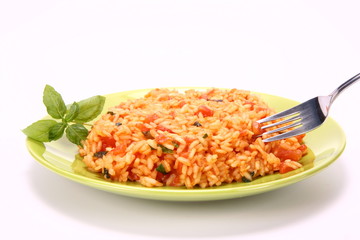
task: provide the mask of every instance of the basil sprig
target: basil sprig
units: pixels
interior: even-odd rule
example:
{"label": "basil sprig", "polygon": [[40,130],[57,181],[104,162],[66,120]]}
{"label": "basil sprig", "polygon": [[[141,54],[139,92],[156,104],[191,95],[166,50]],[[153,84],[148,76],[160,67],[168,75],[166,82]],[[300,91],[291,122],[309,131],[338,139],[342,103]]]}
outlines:
{"label": "basil sprig", "polygon": [[98,116],[102,111],[105,101],[105,97],[99,95],[76,102],[72,103],[69,107],[66,106],[61,94],[56,91],[53,87],[46,85],[43,94],[43,101],[48,113],[53,119],[40,120],[30,125],[22,130],[24,134],[33,139],[42,142],[48,142],[60,139],[64,133],[69,141],[77,145],[81,145],[81,141],[86,139],[88,133],[88,129],[84,125]]}

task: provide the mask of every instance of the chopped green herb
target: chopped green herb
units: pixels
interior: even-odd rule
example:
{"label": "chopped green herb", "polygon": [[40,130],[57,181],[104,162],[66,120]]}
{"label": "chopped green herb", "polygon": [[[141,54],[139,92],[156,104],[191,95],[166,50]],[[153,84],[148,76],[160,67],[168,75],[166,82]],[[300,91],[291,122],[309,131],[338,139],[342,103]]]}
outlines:
{"label": "chopped green herb", "polygon": [[150,145],[148,146],[152,149],[150,150],[156,150],[156,148],[154,148]]}
{"label": "chopped green herb", "polygon": [[179,146],[180,145],[176,142],[173,142],[175,148],[178,148]]}
{"label": "chopped green herb", "polygon": [[243,176],[242,178],[242,182],[243,182],[247,183],[252,181],[251,180],[246,178],[246,177]]}
{"label": "chopped green herb", "polygon": [[110,179],[110,177],[111,177],[107,168],[104,168],[103,170],[103,174],[105,178]]}
{"label": "chopped green herb", "polygon": [[99,158],[101,158],[109,152],[107,151],[100,151],[95,153],[94,152],[94,157]]}
{"label": "chopped green herb", "polygon": [[150,131],[142,131],[142,132],[145,137],[145,138],[149,139],[153,139],[155,138],[151,135]]}
{"label": "chopped green herb", "polygon": [[203,125],[197,121],[195,121],[193,125],[197,127],[201,127]]}
{"label": "chopped green herb", "polygon": [[163,153],[173,153],[173,150],[169,149],[164,146],[160,144],[157,145],[160,146],[162,150]]}
{"label": "chopped green herb", "polygon": [[209,136],[208,135],[206,132],[203,136],[204,140],[205,139]]}
{"label": "chopped green herb", "polygon": [[123,124],[120,122],[115,123],[116,126],[121,126]]}
{"label": "chopped green herb", "polygon": [[156,172],[157,171],[163,174],[167,174],[167,173],[163,165],[161,164],[156,168]]}

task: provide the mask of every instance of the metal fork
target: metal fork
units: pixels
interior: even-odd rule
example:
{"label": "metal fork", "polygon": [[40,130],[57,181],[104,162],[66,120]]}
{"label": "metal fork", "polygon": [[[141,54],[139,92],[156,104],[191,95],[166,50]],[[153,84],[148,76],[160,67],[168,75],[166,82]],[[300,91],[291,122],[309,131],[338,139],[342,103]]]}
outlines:
{"label": "metal fork", "polygon": [[283,119],[277,122],[268,124],[261,127],[261,129],[265,129],[273,127],[276,127],[280,125],[287,124],[270,131],[265,132],[258,136],[258,137],[275,133],[281,133],[275,136],[263,139],[263,142],[270,142],[287,138],[294,136],[300,135],[309,131],[313,130],[318,127],[324,122],[328,115],[330,106],[342,91],[360,79],[360,73],[345,82],[336,89],[328,96],[318,96],[287,110],[281,112],[257,121],[258,123],[262,124],[276,120]]}

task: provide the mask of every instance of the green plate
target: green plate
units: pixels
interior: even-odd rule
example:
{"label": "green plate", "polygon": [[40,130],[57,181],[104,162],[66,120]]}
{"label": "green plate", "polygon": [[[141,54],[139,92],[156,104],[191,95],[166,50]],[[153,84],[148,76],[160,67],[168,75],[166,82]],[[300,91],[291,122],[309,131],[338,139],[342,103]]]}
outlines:
{"label": "green plate", "polygon": [[[338,158],[344,150],[346,141],[344,133],[339,125],[333,119],[328,118],[322,126],[311,132],[304,139],[307,145],[311,150],[309,154],[301,160],[303,167],[285,174],[275,174],[259,178],[249,183],[233,183],[204,189],[198,188],[191,189],[172,187],[162,187],[150,188],[144,187],[137,183],[120,183],[110,182],[103,179],[97,174],[91,173],[87,171],[81,160],[76,157],[77,150],[75,146],[69,143],[64,139],[49,143],[44,144],[28,138],[26,142],[28,149],[31,154],[39,163],[58,174],[82,184],[102,190],[122,195],[140,198],[148,199],[172,201],[205,201],[227,199],[242,197],[261,193],[273,190],[295,183],[311,176],[328,166]],[[108,107],[113,106],[124,100],[142,97],[150,89],[144,89],[117,93],[106,95],[106,100],[104,111],[105,113]],[[286,109],[298,104],[298,102],[280,97],[261,93],[257,93],[273,108],[278,111]],[[180,91],[190,88],[174,88]],[[207,88],[195,88],[199,90]]]}

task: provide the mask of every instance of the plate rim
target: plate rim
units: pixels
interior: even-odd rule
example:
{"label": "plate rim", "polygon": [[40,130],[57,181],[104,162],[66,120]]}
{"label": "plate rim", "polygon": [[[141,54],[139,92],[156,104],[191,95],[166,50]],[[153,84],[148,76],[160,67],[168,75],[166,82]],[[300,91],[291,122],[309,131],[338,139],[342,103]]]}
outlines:
{"label": "plate rim", "polygon": [[[147,199],[171,201],[205,201],[238,198],[270,191],[287,186],[305,179],[323,170],[339,158],[345,149],[346,145],[346,137],[344,132],[340,125],[329,116],[326,121],[331,122],[336,126],[341,134],[341,138],[336,154],[326,161],[321,162],[310,168],[296,174],[266,182],[246,185],[246,183],[242,183],[242,185],[225,188],[212,187],[206,188],[192,188],[194,189],[160,187],[150,188],[139,185],[138,186],[128,185],[125,183],[112,182],[91,178],[72,172],[61,169],[47,161],[43,155],[46,151],[45,144],[26,137],[26,146],[29,152],[35,160],[48,169],[56,173],[73,181],[101,190],[125,196]],[[280,96],[260,92],[250,91],[252,93],[273,98],[279,98],[297,105],[297,101]],[[154,88],[148,89],[139,89],[106,94],[104,96],[124,95],[136,92],[147,92]],[[168,87],[171,89],[209,89],[209,87]],[[35,150],[43,147],[43,151],[37,151]],[[39,145],[34,148],[34,144]],[[230,183],[234,185],[239,183]],[[316,159],[315,157],[314,164]]]}

